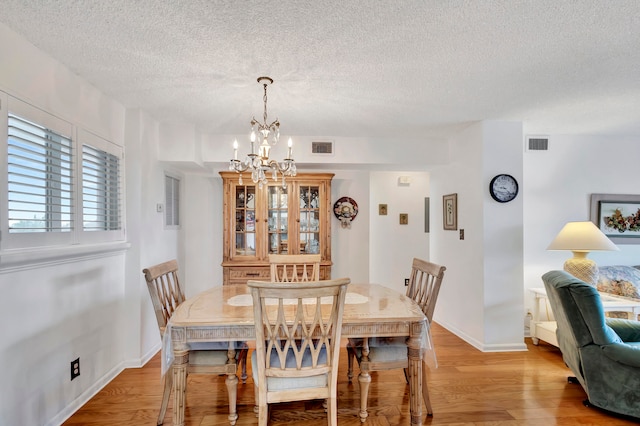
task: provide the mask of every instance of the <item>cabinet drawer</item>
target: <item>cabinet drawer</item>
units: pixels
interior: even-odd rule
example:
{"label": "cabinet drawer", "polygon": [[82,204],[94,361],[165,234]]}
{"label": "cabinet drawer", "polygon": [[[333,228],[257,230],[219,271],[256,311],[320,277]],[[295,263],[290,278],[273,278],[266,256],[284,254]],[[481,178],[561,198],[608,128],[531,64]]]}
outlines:
{"label": "cabinet drawer", "polygon": [[225,284],[245,284],[249,280],[269,281],[270,277],[270,271],[269,267],[254,267],[231,267],[225,268],[229,274],[225,273]]}

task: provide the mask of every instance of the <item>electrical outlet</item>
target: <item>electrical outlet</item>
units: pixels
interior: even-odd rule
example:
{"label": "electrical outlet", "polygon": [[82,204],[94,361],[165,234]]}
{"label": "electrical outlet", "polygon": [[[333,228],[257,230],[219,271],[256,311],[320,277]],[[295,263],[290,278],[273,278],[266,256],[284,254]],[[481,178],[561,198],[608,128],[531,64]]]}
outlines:
{"label": "electrical outlet", "polygon": [[78,357],[76,360],[71,361],[70,366],[70,374],[71,380],[73,380],[77,377],[80,376],[80,361]]}
{"label": "electrical outlet", "polygon": [[408,286],[409,284],[409,278],[405,278],[404,283],[405,286]]}

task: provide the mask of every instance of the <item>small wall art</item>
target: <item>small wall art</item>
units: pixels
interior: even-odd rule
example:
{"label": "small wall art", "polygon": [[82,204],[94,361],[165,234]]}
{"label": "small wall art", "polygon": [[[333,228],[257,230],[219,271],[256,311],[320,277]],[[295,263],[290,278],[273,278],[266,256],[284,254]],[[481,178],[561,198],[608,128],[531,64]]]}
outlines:
{"label": "small wall art", "polygon": [[354,220],[358,213],[358,206],[356,202],[352,198],[348,197],[342,197],[336,201],[333,208],[335,217],[340,220],[342,228],[351,228],[351,221]]}
{"label": "small wall art", "polygon": [[424,231],[425,233],[429,233],[430,232],[429,227],[430,229],[430,217],[429,219],[430,213],[430,201],[429,197],[425,197],[424,207],[425,225]]}
{"label": "small wall art", "polygon": [[452,194],[443,195],[443,224],[444,230],[457,230],[457,193]]}
{"label": "small wall art", "polygon": [[379,215],[387,215],[387,204],[379,204]]}
{"label": "small wall art", "polygon": [[400,213],[399,216],[399,224],[402,225],[407,225],[408,223],[408,214],[406,213]]}

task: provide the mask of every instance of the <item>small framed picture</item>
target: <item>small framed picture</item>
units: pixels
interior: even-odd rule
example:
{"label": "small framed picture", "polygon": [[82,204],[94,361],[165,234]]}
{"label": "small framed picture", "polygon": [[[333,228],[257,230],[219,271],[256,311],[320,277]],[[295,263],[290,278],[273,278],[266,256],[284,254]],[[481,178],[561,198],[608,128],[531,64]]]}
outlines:
{"label": "small framed picture", "polygon": [[443,224],[444,230],[457,230],[457,193],[442,196],[443,198]]}
{"label": "small framed picture", "polygon": [[387,204],[379,204],[379,215],[387,215]]}
{"label": "small framed picture", "polygon": [[400,225],[407,225],[408,223],[408,214],[406,213],[400,213],[399,216],[399,221]]}

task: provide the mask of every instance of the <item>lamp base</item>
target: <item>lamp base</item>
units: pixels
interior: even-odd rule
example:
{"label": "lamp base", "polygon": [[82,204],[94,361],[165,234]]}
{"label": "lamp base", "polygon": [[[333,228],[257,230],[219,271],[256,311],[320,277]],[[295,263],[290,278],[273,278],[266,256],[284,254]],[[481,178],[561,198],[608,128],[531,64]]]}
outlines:
{"label": "lamp base", "polygon": [[596,263],[592,260],[587,258],[578,258],[574,257],[567,260],[564,264],[564,270],[572,275],[588,284],[596,287],[599,274],[599,270]]}

